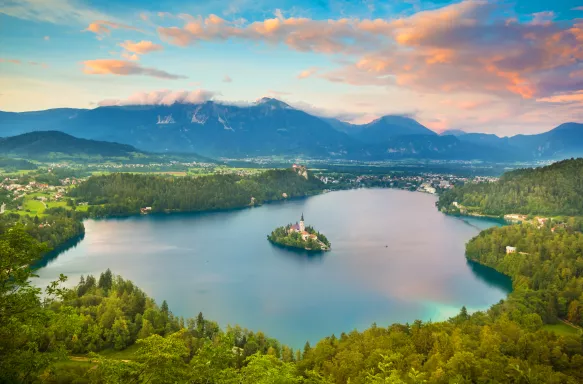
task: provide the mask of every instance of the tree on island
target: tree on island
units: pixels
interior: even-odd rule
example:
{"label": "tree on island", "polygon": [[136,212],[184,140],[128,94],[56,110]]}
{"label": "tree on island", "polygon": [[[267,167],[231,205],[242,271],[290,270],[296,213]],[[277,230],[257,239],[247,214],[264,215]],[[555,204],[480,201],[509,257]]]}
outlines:
{"label": "tree on island", "polygon": [[331,244],[327,238],[322,234],[314,229],[313,227],[304,225],[303,214],[301,215],[301,221],[295,224],[289,224],[286,226],[276,228],[271,234],[267,236],[268,240],[276,244],[289,247],[305,249],[311,251],[323,251],[331,249]]}

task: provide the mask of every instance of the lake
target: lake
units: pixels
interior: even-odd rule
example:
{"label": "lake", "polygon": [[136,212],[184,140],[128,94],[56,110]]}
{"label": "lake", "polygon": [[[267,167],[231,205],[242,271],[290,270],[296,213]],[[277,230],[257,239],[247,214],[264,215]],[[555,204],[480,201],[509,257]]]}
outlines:
{"label": "lake", "polygon": [[[133,281],[159,303],[165,299],[176,316],[194,317],[200,312],[222,325],[235,324],[254,330],[260,330],[288,345],[301,348],[307,339],[312,343],[326,336],[368,327],[374,322],[383,326],[398,322],[411,322],[417,319],[438,321],[457,314],[464,304],[470,311],[484,309],[504,298],[512,288],[508,278],[488,268],[467,262],[464,256],[465,243],[481,230],[497,224],[493,221],[469,218],[461,219],[442,214],[435,207],[436,197],[428,194],[388,189],[359,189],[331,193],[247,209],[223,212],[142,216],[120,219],[86,220],[86,237],[75,246],[62,252],[39,271],[35,283],[43,287],[63,273],[69,277],[71,285],[76,285],[81,275],[92,274],[96,277],[107,268]],[[268,242],[266,237],[275,227],[298,221],[303,212],[306,223],[325,234],[332,243],[332,251],[320,254],[283,249]]]}

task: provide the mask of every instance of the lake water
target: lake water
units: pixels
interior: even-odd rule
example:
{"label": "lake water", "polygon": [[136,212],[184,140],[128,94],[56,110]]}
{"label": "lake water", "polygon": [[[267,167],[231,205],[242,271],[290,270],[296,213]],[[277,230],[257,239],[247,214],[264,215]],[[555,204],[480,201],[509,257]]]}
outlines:
{"label": "lake water", "polygon": [[[300,347],[308,340],[313,343],[325,336],[368,327],[374,322],[380,325],[416,320],[441,320],[457,314],[463,304],[470,310],[484,309],[506,296],[511,289],[510,279],[490,269],[468,263],[464,256],[465,243],[482,229],[493,226],[495,222],[476,219],[460,219],[443,215],[435,207],[436,197],[428,194],[387,189],[361,189],[331,193],[238,211],[191,214],[153,215],[121,219],[87,220],[84,240],[59,255],[38,272],[37,285],[45,286],[63,272],[75,285],[81,275],[92,274],[97,277],[107,268],[133,281],[159,303],[165,298],[175,315],[191,317],[202,311],[207,318],[218,321],[220,325],[235,324],[254,330],[260,330],[291,346]],[[303,211],[307,225],[312,225],[326,235],[332,244],[332,251],[316,255],[279,248],[269,243],[266,238],[273,228],[298,220]]]}

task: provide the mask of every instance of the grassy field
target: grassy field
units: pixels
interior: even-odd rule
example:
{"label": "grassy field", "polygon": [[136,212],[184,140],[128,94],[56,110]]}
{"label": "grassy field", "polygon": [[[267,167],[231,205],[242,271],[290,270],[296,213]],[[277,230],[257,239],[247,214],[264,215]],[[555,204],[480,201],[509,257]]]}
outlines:
{"label": "grassy field", "polygon": [[560,322],[556,324],[548,324],[543,326],[543,329],[556,333],[562,336],[578,335],[581,331],[576,328],[564,323]]}
{"label": "grassy field", "polygon": [[45,206],[41,201],[33,199],[25,199],[24,203],[23,208],[25,211],[29,211],[28,213],[35,215],[40,215],[44,212],[45,208]]}

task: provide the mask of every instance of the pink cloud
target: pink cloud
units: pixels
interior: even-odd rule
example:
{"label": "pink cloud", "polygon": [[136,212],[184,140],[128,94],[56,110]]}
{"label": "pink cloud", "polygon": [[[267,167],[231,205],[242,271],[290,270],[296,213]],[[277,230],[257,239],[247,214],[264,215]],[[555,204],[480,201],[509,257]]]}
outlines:
{"label": "pink cloud", "polygon": [[551,103],[583,103],[583,91],[580,91],[572,93],[555,95],[543,98],[537,99],[537,101]]}
{"label": "pink cloud", "polygon": [[142,75],[165,79],[181,79],[188,78],[185,76],[172,74],[162,70],[144,67],[137,63],[130,61],[110,59],[99,59],[97,60],[90,60],[82,62],[85,66],[83,73],[95,75],[109,75],[107,74],[124,76],[133,75]]}
{"label": "pink cloud", "polygon": [[224,76],[222,81],[226,83],[231,83],[233,81],[231,77],[227,75]]}
{"label": "pink cloud", "polygon": [[139,61],[139,56],[136,54],[131,54],[127,52],[122,52],[121,56],[125,59],[128,60],[135,61]]}
{"label": "pink cloud", "polygon": [[318,68],[314,67],[310,68],[309,68],[300,72],[297,77],[299,79],[304,79],[310,77],[315,74],[318,70]]}
{"label": "pink cloud", "polygon": [[0,58],[0,63],[3,62],[15,64],[20,65],[18,64],[22,64],[22,61],[17,59],[8,59]]}
{"label": "pink cloud", "polygon": [[84,31],[92,32],[98,35],[109,35],[112,29],[125,29],[132,30],[140,32],[144,32],[138,28],[128,25],[102,20],[98,20],[89,24],[89,25]]}
{"label": "pink cloud", "polygon": [[110,106],[133,105],[171,105],[175,103],[195,104],[204,102],[213,99],[218,93],[202,89],[198,89],[193,91],[180,91],[160,90],[149,92],[137,92],[125,99],[108,99],[98,102],[98,106]]}
{"label": "pink cloud", "polygon": [[44,68],[48,68],[48,64],[45,63],[32,61],[24,62],[18,59],[2,58],[0,58],[0,63],[7,63],[19,65],[23,64],[27,64],[33,66],[40,66]]}
{"label": "pink cloud", "polygon": [[[461,2],[395,19],[355,19],[317,20],[306,18],[284,17],[280,12],[276,17],[250,23],[230,21],[215,15],[206,17],[182,15],[185,25],[158,28],[159,37],[172,44],[186,46],[202,41],[217,41],[236,40],[286,45],[297,51],[345,55],[345,66],[325,72],[319,72],[317,76],[333,82],[343,82],[354,85],[396,85],[417,91],[430,92],[473,92],[531,99],[570,89],[576,85],[556,81],[560,73],[567,69],[573,70],[583,59],[583,24],[554,21],[554,14],[549,12],[533,14],[530,22],[520,23],[510,7],[500,3],[481,0],[467,0]],[[299,78],[312,77],[315,73],[307,70],[300,73]]]}
{"label": "pink cloud", "polygon": [[146,54],[152,52],[161,51],[163,50],[163,46],[154,43],[150,41],[145,41],[135,42],[128,40],[118,45],[130,52],[137,54]]}

